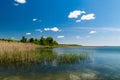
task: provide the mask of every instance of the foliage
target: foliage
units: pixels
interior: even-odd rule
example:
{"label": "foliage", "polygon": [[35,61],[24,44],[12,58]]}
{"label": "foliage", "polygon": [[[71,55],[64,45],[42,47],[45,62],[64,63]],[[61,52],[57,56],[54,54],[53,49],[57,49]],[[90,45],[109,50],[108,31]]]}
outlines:
{"label": "foliage", "polygon": [[31,38],[27,40],[27,38],[23,36],[21,40],[19,41],[24,42],[28,42],[41,45],[46,46],[53,46],[58,45],[58,41],[57,43],[52,37],[43,37],[43,35],[40,39],[34,38],[36,39],[32,38]]}
{"label": "foliage", "polygon": [[6,39],[0,39],[1,41],[14,42],[19,42],[28,43],[32,43],[45,46],[49,47],[50,46],[54,46],[58,45],[58,42],[56,41],[51,37],[43,37],[43,35],[40,39],[34,38],[30,38],[28,39],[24,36],[23,35],[21,40],[14,40],[10,38]]}
{"label": "foliage", "polygon": [[29,42],[33,43],[34,42],[34,38],[30,38],[29,41]]}
{"label": "foliage", "polygon": [[47,39],[42,36],[40,39],[40,44],[43,45],[47,45],[46,40]]}
{"label": "foliage", "polygon": [[19,42],[16,40],[14,40],[10,38],[6,39],[0,39],[0,41],[4,41],[13,42]]}
{"label": "foliage", "polygon": [[27,39],[24,35],[20,41],[25,43],[26,41],[27,43]]}

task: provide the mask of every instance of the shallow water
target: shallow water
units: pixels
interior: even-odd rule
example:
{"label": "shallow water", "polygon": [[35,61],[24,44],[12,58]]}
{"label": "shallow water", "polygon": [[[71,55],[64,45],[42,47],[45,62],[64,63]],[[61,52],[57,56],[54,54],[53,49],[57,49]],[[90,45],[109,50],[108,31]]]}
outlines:
{"label": "shallow water", "polygon": [[5,67],[0,66],[0,80],[120,80],[120,47],[84,47],[80,48],[62,48],[46,49],[40,50],[42,54],[43,53],[49,52],[50,54],[54,53],[59,54],[68,54],[72,53],[79,54],[87,54],[87,58],[84,60],[78,62],[72,63],[64,63],[56,64],[55,60],[54,62],[53,60],[52,63],[44,62],[44,64],[34,64],[26,66],[21,67],[17,66],[17,67],[4,66]]}

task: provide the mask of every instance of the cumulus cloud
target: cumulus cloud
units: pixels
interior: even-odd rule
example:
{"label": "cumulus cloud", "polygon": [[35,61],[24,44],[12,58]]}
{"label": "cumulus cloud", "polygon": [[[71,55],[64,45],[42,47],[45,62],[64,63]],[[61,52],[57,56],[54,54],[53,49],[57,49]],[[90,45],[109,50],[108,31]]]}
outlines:
{"label": "cumulus cloud", "polygon": [[45,31],[51,31],[56,32],[61,31],[59,28],[55,27],[51,28],[44,28]]}
{"label": "cumulus cloud", "polygon": [[[77,10],[73,10],[75,11],[70,12],[68,16],[68,18],[72,18],[70,19],[75,18],[76,19],[76,23],[78,23],[82,21],[83,20],[94,20],[96,18],[94,13],[86,14],[86,12],[85,11]],[[80,15],[80,19],[79,17]]]}
{"label": "cumulus cloud", "polygon": [[95,14],[91,13],[92,14],[83,15],[81,18],[81,20],[94,20],[95,18]]}
{"label": "cumulus cloud", "polygon": [[42,32],[42,30],[41,29],[37,29],[34,31],[38,32]]}
{"label": "cumulus cloud", "polygon": [[16,2],[21,4],[25,4],[26,2],[26,0],[13,0]]}
{"label": "cumulus cloud", "polygon": [[75,10],[71,12],[70,12],[68,16],[68,18],[78,18],[81,14],[85,14],[86,12],[85,11]]}
{"label": "cumulus cloud", "polygon": [[89,34],[95,34],[97,32],[95,31],[90,31]]}
{"label": "cumulus cloud", "polygon": [[29,32],[27,32],[26,35],[31,35],[31,33]]}
{"label": "cumulus cloud", "polygon": [[64,38],[64,36],[57,36],[57,38]]}

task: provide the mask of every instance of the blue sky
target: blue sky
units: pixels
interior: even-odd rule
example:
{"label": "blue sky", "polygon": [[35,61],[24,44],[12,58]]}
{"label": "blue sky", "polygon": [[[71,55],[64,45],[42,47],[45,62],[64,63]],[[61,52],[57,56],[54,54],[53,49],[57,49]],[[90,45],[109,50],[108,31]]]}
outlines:
{"label": "blue sky", "polygon": [[25,36],[29,38],[32,37],[39,38],[42,36],[51,36],[60,43],[71,44],[94,45],[111,46],[119,46],[120,44],[120,0],[1,0],[0,5],[0,38],[10,38],[19,39],[23,36]]}

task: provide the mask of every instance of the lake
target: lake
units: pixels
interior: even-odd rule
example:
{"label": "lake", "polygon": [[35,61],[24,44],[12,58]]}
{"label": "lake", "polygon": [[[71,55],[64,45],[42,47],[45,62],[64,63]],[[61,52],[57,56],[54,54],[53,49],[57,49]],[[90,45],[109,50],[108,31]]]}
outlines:
{"label": "lake", "polygon": [[[0,80],[120,80],[120,47],[114,47],[110,46],[112,47],[89,47],[71,48],[62,48],[44,49],[40,49],[39,52],[43,54],[49,53],[50,54],[58,54],[56,55],[67,54],[65,55],[73,54],[84,55],[87,57],[77,59],[69,57],[67,59],[66,56],[62,56],[62,60],[61,57],[57,62],[57,59],[50,55],[51,56],[49,61],[46,60],[50,57],[44,58],[44,61],[43,59],[42,64],[37,63],[35,64],[22,66],[17,66],[11,67],[11,65],[7,65],[3,67],[0,64]],[[61,56],[57,56],[58,59]],[[75,57],[73,55],[71,56]],[[51,59],[52,58],[54,59]]]}

